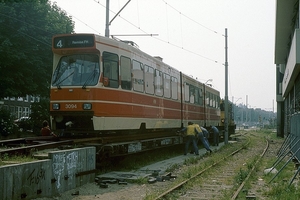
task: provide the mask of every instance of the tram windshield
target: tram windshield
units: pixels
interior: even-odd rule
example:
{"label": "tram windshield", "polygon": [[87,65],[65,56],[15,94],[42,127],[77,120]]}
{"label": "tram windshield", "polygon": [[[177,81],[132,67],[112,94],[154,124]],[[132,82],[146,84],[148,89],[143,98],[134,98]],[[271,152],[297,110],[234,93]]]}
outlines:
{"label": "tram windshield", "polygon": [[100,75],[99,56],[92,54],[79,54],[77,55],[70,55],[61,57],[61,58],[53,74],[52,81],[52,85],[57,87],[64,86],[82,86],[83,88],[87,86],[92,86],[97,84]]}

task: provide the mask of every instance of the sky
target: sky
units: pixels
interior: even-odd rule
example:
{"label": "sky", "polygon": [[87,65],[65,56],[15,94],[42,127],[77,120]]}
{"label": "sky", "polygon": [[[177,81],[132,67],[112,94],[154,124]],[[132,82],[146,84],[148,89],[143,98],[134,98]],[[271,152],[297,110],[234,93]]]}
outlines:
{"label": "sky", "polygon": [[[134,42],[138,45],[139,49],[152,56],[161,56],[164,62],[188,75],[192,76],[204,83],[212,84],[212,87],[220,91],[221,98],[225,98],[225,30],[227,30],[228,90],[228,99],[237,105],[242,104],[254,109],[258,108],[269,111],[276,111],[276,66],[274,62],[275,32],[275,0],[144,0],[131,0],[120,13],[116,15],[129,0],[110,0],[109,22],[112,20],[109,30],[110,34],[122,40],[129,40]],[[106,18],[106,0],[50,0],[55,3],[71,17],[75,23],[75,33],[92,33],[105,36]]]}

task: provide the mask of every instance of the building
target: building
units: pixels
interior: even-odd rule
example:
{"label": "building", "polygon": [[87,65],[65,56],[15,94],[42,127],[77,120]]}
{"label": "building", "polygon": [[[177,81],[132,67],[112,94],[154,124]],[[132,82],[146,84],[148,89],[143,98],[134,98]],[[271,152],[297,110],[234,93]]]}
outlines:
{"label": "building", "polygon": [[35,97],[30,95],[26,95],[26,97],[17,97],[19,98],[11,97],[7,97],[1,100],[0,103],[0,107],[3,108],[4,108],[10,111],[11,115],[14,119],[18,119],[22,117],[29,117],[29,116],[31,112],[31,104],[35,102],[39,102],[40,100],[40,98],[39,97]]}
{"label": "building", "polygon": [[276,99],[277,103],[277,136],[283,136],[291,133],[291,128],[295,127],[293,118],[300,113],[300,40],[299,17],[299,0],[276,0],[276,17],[275,40],[275,62],[277,70],[276,71],[276,91],[277,95]]}

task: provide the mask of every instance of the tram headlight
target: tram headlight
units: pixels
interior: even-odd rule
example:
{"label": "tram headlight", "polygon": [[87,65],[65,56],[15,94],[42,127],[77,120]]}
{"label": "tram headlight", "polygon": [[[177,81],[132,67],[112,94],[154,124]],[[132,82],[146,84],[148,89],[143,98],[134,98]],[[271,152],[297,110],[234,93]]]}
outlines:
{"label": "tram headlight", "polygon": [[58,103],[53,103],[52,105],[52,109],[55,110],[59,110],[60,108],[60,104]]}
{"label": "tram headlight", "polygon": [[83,109],[86,110],[91,110],[92,108],[92,104],[90,103],[84,103],[83,105]]}

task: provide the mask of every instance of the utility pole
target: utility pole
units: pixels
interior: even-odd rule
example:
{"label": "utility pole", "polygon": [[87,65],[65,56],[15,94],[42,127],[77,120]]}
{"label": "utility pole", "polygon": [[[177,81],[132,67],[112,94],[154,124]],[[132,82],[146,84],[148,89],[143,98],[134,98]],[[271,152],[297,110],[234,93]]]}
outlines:
{"label": "utility pole", "polygon": [[109,0],[106,0],[106,20],[105,33],[105,37],[110,37],[110,34],[109,27],[114,19],[120,14],[120,13],[127,5],[131,0],[128,0],[127,2],[114,17],[110,22],[109,19]]}
{"label": "utility pole", "polygon": [[225,28],[225,125],[224,129],[225,133],[224,132],[225,140],[224,139],[225,144],[228,144],[228,55],[227,38],[227,28]]}
{"label": "utility pole", "polygon": [[106,0],[106,20],[105,33],[105,37],[109,37],[110,36],[109,29],[109,24],[110,26],[109,21],[109,0]]}

